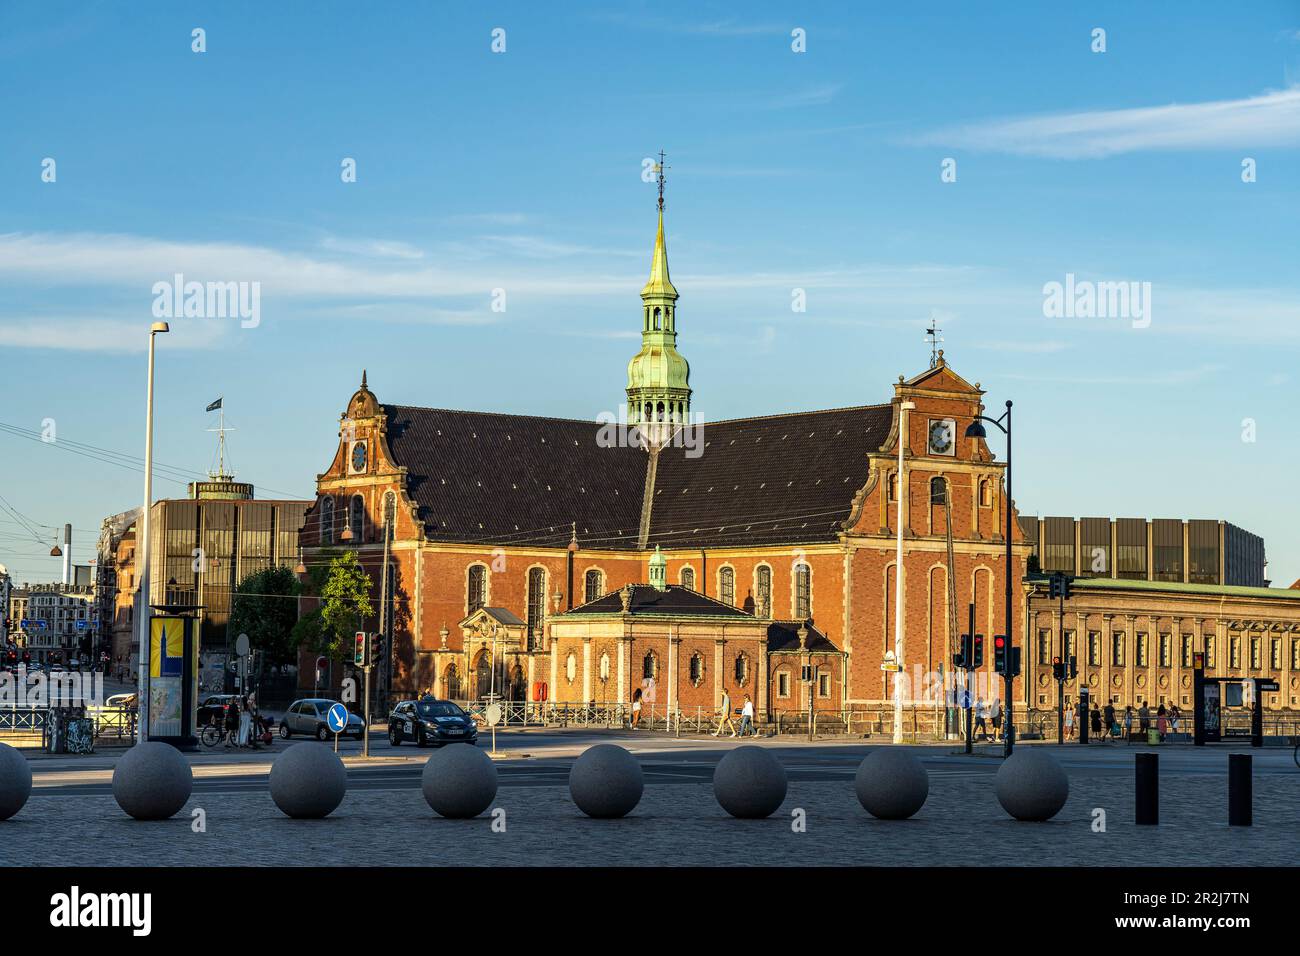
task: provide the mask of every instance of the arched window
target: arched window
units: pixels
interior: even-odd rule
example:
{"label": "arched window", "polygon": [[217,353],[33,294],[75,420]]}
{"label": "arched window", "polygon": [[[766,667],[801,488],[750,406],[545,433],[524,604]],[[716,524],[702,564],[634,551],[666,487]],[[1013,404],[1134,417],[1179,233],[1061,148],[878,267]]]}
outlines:
{"label": "arched window", "polygon": [[467,592],[467,614],[485,606],[487,598],[487,569],[483,565],[475,564],[468,567]]}
{"label": "arched window", "polygon": [[693,685],[698,686],[701,684],[704,678],[704,659],[700,653],[696,651],[689,660],[689,679]]}
{"label": "arched window", "polygon": [[982,479],[979,484],[979,500],[980,506],[988,508],[992,506],[992,482],[988,479]]}
{"label": "arched window", "polygon": [[350,500],[349,509],[349,525],[353,538],[353,542],[359,544],[365,540],[365,517],[364,498],[359,494],[354,494]]}
{"label": "arched window", "polygon": [[734,667],[734,677],[735,683],[739,686],[744,686],[748,680],[749,672],[749,660],[747,654],[741,653],[736,656]]}
{"label": "arched window", "polygon": [[771,617],[771,568],[766,565],[760,565],[756,572],[756,601],[755,614],[760,618],[766,619]]}
{"label": "arched window", "polygon": [[680,574],[680,582],[682,586],[691,590],[695,590],[695,573],[693,568],[689,567],[682,567]]}
{"label": "arched window", "polygon": [[576,678],[576,659],[575,654],[571,653],[566,656],[565,673],[566,678],[569,683],[573,683]]}
{"label": "arched window", "polygon": [[889,473],[887,480],[887,500],[892,502],[897,501],[898,495],[898,478],[897,473]]}
{"label": "arched window", "polygon": [[806,564],[801,562],[795,565],[793,573],[794,579],[794,616],[796,621],[807,621],[811,616],[811,568]]}
{"label": "arched window", "polygon": [[601,571],[597,569],[591,569],[586,572],[584,592],[585,602],[592,602],[599,598],[603,592],[603,575]]}
{"label": "arched window", "polygon": [[544,619],[546,586],[546,577],[544,568],[534,567],[529,570],[528,575],[527,600],[527,632],[530,649],[534,646],[534,642],[540,638]]}
{"label": "arched window", "polygon": [[657,679],[658,671],[658,659],[655,653],[652,651],[647,653],[643,659],[643,679]]}
{"label": "arched window", "polygon": [[333,523],[334,517],[334,502],[332,497],[328,496],[322,499],[320,515],[320,543],[324,545],[332,544],[334,539]]}
{"label": "arched window", "polygon": [[719,589],[720,599],[723,603],[734,606],[735,602],[735,576],[734,569],[730,567],[723,567],[719,573]]}
{"label": "arched window", "polygon": [[661,309],[657,307],[653,309],[653,321],[652,328],[655,330],[659,330],[661,325]]}
{"label": "arched window", "polygon": [[931,478],[930,485],[930,495],[931,505],[943,506],[946,502],[947,483],[945,478],[939,476]]}

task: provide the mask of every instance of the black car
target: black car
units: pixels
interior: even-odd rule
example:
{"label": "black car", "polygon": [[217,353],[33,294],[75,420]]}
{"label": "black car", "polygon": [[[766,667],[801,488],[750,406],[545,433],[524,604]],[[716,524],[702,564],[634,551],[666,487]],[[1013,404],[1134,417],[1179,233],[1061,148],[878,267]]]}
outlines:
{"label": "black car", "polygon": [[437,745],[460,742],[475,744],[477,740],[477,725],[473,718],[453,702],[427,697],[418,700],[399,702],[390,715],[388,737],[391,745],[398,746],[404,741],[414,741],[418,746]]}
{"label": "black car", "polygon": [[197,727],[203,727],[214,720],[219,724],[223,723],[231,702],[238,700],[238,695],[232,694],[213,694],[203,699],[197,711]]}

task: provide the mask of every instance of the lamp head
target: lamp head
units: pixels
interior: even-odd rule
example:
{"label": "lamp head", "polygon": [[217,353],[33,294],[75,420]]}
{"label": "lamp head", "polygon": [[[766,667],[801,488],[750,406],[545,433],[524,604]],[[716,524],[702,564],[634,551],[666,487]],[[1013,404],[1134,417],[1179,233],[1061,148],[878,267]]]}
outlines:
{"label": "lamp head", "polygon": [[965,431],[966,438],[987,438],[987,432],[982,422],[975,420],[969,425]]}
{"label": "lamp head", "polygon": [[166,322],[156,322],[152,324],[150,329],[151,335],[157,333],[165,333],[169,332],[169,324]]}

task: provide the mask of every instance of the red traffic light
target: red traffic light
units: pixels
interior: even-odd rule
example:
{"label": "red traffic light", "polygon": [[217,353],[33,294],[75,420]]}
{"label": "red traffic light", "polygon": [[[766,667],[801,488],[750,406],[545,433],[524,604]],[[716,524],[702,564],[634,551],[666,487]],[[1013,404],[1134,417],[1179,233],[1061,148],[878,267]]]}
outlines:
{"label": "red traffic light", "polygon": [[1005,637],[1000,635],[995,637],[995,648],[1001,650],[1005,645]]}

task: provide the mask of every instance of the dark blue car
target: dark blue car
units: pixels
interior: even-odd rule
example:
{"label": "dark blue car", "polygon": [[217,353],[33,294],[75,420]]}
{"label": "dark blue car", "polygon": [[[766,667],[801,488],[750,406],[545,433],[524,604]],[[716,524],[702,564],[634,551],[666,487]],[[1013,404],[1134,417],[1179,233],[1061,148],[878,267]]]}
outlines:
{"label": "dark blue car", "polygon": [[404,741],[413,741],[419,746],[439,746],[449,743],[463,742],[473,744],[477,742],[477,725],[473,718],[456,704],[450,701],[426,697],[419,700],[405,701],[398,703],[390,715],[388,736],[391,746],[398,746]]}

